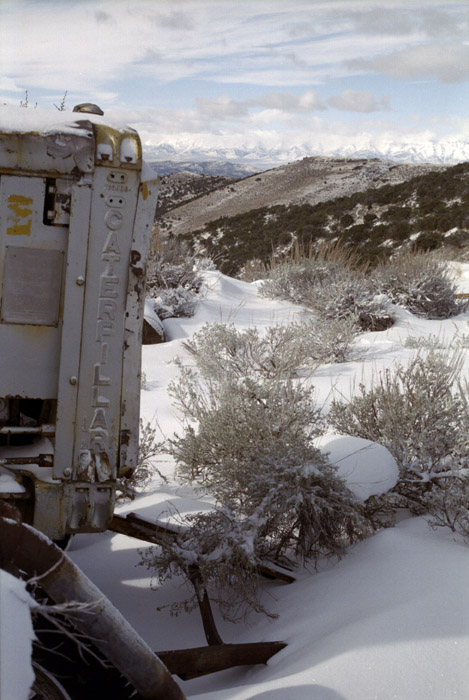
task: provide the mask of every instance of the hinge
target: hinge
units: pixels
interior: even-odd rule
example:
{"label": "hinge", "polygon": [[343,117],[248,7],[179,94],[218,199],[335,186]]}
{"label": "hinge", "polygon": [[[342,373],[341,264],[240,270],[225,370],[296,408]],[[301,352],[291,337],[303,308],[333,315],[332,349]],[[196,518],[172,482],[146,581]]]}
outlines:
{"label": "hinge", "polygon": [[46,186],[44,210],[44,224],[49,225],[65,226],[69,224],[70,220],[71,198],[71,188],[72,184],[69,180],[46,178]]}

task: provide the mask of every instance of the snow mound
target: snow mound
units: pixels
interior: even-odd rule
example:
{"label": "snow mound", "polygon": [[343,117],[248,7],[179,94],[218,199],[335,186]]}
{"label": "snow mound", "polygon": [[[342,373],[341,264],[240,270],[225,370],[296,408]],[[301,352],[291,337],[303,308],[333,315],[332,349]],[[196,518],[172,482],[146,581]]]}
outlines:
{"label": "snow mound", "polygon": [[27,700],[30,696],[29,692],[34,680],[34,672],[30,662],[34,633],[31,619],[30,608],[34,603],[27,592],[25,583],[0,568],[0,669],[4,670],[8,669],[8,673],[0,673],[0,698],[7,700]]}
{"label": "snow mound", "polygon": [[374,495],[380,495],[394,487],[398,479],[398,467],[391,453],[383,445],[361,438],[331,434],[327,434],[316,439],[316,445],[323,453],[327,454],[330,462],[338,468],[338,475],[345,480],[349,488],[358,500],[363,501]]}

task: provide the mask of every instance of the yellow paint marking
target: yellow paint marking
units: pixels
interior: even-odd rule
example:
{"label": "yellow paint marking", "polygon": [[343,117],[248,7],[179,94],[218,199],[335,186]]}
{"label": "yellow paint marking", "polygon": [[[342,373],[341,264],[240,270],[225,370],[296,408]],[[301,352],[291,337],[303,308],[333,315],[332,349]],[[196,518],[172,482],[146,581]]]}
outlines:
{"label": "yellow paint marking", "polygon": [[32,198],[21,195],[11,194],[8,198],[8,206],[9,212],[7,220],[7,235],[30,235],[31,233],[32,218],[33,210],[30,208],[34,203]]}

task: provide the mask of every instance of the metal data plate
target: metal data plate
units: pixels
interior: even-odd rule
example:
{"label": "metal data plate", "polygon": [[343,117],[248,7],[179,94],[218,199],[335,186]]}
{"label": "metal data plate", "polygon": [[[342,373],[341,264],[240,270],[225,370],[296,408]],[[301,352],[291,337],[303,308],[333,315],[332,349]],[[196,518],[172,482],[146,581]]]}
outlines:
{"label": "metal data plate", "polygon": [[1,321],[5,323],[57,326],[59,319],[64,253],[60,251],[8,246],[5,250],[2,299],[1,306]]}

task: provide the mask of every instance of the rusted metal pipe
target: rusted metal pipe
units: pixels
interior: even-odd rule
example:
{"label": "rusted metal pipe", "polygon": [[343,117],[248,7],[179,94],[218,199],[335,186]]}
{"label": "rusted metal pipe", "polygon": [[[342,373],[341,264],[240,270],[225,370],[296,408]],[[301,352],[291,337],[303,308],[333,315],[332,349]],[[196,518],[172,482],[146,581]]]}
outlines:
{"label": "rusted metal pipe", "polygon": [[32,527],[7,517],[0,517],[0,567],[14,573],[19,569],[30,578],[34,578],[50,597],[58,604],[75,602],[91,606],[87,611],[74,610],[74,622],[81,632],[89,636],[104,655],[132,684],[141,697],[150,700],[185,700],[184,694],[163,663],[121,614],[83,572],[50,540]]}

